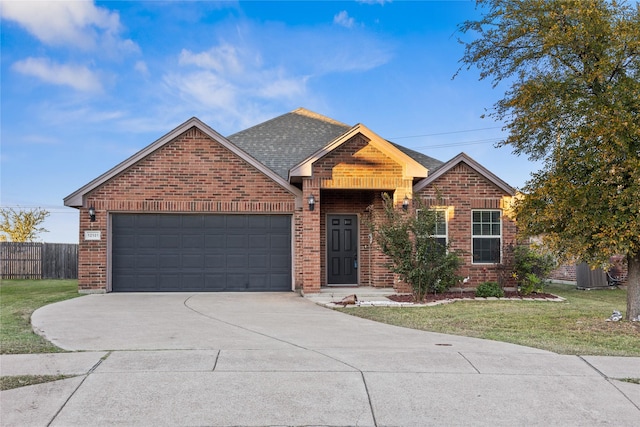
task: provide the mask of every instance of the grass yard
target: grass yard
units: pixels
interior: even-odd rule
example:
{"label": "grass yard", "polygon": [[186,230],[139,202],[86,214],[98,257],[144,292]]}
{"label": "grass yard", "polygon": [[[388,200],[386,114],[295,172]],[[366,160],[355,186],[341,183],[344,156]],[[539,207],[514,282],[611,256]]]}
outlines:
{"label": "grass yard", "polygon": [[10,376],[0,377],[0,391],[4,390],[8,390],[16,388],[39,384],[61,380],[73,377],[72,376],[64,375],[25,375],[21,376]]}
{"label": "grass yard", "polygon": [[[566,298],[566,302],[508,301],[463,301],[431,307],[413,308],[401,308],[366,307],[339,309],[344,312],[361,317],[389,324],[423,330],[503,341],[548,350],[562,354],[640,356],[640,324],[629,322],[605,322],[614,309],[624,312],[626,308],[626,291],[617,289],[609,290],[580,291],[569,285],[549,285],[547,291]],[[77,280],[2,280],[0,284],[0,353],[7,354],[61,352],[61,350],[33,332],[30,322],[31,315],[37,308],[55,302],[77,297]]]}
{"label": "grass yard", "polygon": [[562,354],[581,355],[640,356],[640,322],[605,322],[614,310],[626,312],[626,290],[616,289],[581,291],[570,285],[552,284],[545,291],[564,297],[566,302],[509,301],[462,301],[436,306],[416,308],[352,307],[339,310],[349,314],[389,324],[421,330],[488,339],[518,344],[551,351]]}
{"label": "grass yard", "polygon": [[30,322],[31,314],[38,308],[48,304],[80,296],[77,289],[77,280],[0,280],[0,354],[43,353],[61,352],[62,350],[33,332]]}

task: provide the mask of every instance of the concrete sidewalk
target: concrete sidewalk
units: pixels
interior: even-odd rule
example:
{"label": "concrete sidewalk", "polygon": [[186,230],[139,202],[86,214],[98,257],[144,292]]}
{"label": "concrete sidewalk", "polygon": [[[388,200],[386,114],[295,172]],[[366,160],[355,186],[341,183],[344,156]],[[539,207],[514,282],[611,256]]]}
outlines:
{"label": "concrete sidewalk", "polygon": [[33,314],[34,325],[60,346],[81,352],[40,355],[5,355],[0,357],[1,375],[36,374],[70,374],[78,376],[61,381],[0,392],[0,423],[4,426],[168,425],[235,426],[306,425],[348,426],[500,425],[593,425],[606,423],[636,427],[640,418],[640,385],[621,382],[614,378],[640,378],[640,358],[566,356],[510,344],[423,332],[375,323],[328,310],[292,294],[114,294],[89,296],[47,306]]}

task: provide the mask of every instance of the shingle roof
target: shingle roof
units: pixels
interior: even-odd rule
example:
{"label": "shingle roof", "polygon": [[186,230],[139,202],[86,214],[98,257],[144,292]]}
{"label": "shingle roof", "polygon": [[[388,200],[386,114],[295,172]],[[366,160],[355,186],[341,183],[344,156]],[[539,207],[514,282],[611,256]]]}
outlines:
{"label": "shingle roof", "polygon": [[[348,125],[302,108],[293,111],[229,136],[226,138],[231,142],[282,177],[288,179],[289,170],[352,128]],[[443,162],[397,144],[391,143],[397,148],[431,171],[440,167]]]}
{"label": "shingle roof", "polygon": [[389,141],[393,145],[400,150],[428,169],[429,173],[432,173],[445,163],[441,161],[421,153]]}
{"label": "shingle roof", "polygon": [[284,178],[288,179],[288,173],[291,168],[351,128],[350,126],[302,108],[291,112],[231,135],[227,139]]}

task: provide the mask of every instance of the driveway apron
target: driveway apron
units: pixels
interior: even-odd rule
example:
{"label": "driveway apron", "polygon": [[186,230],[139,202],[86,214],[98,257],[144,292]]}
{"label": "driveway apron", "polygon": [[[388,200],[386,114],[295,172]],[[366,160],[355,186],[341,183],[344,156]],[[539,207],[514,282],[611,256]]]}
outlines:
{"label": "driveway apron", "polygon": [[[292,293],[229,293],[181,294],[119,294],[91,295],[43,307],[32,314],[34,328],[57,345],[71,351],[94,352],[96,362],[78,376],[63,381],[2,392],[1,425],[50,425],[54,426],[111,425],[257,426],[286,425],[368,426],[481,425],[590,425],[613,422],[620,426],[636,426],[640,415],[640,386],[614,380],[621,375],[640,377],[640,359],[629,358],[611,368],[606,358],[587,359],[498,342],[419,331],[385,325],[330,310]],[[609,368],[617,377],[606,375]]]}

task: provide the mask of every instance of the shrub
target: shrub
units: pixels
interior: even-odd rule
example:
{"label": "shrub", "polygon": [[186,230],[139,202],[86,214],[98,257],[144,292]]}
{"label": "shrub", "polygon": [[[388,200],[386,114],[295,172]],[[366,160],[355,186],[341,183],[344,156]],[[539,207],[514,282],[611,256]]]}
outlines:
{"label": "shrub", "polygon": [[476,297],[497,297],[499,298],[504,296],[504,291],[497,282],[482,282],[477,288],[475,293]]}
{"label": "shrub", "polygon": [[413,201],[418,209],[416,212],[397,209],[394,205],[391,197],[383,192],[383,212],[374,212],[371,206],[372,217],[369,222],[373,237],[383,253],[388,256],[391,262],[390,269],[412,287],[414,296],[420,302],[428,292],[439,293],[446,291],[452,286],[460,283],[462,277],[458,275],[457,271],[463,263],[459,254],[448,246],[441,245],[433,235],[437,222],[436,211],[421,206],[420,201]]}
{"label": "shrub", "polygon": [[521,294],[526,295],[536,292],[544,292],[544,280],[555,267],[556,263],[553,257],[540,249],[536,249],[523,245],[515,248],[514,253],[514,277],[516,278]]}

